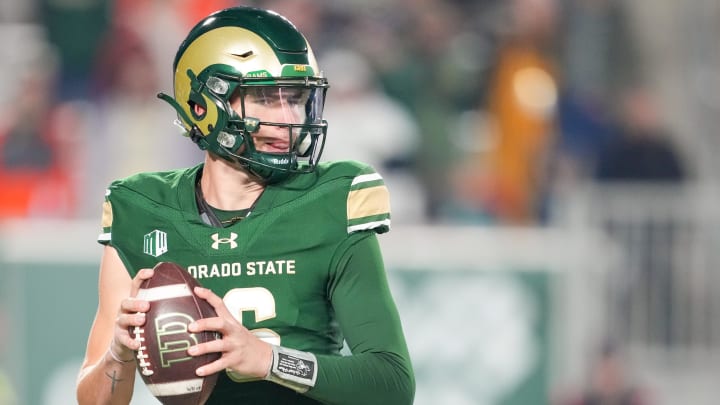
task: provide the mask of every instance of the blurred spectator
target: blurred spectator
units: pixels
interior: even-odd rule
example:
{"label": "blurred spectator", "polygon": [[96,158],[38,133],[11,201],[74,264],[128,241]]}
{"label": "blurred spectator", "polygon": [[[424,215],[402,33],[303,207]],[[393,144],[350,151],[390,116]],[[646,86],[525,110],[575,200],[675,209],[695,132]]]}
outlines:
{"label": "blurred spectator", "polygon": [[554,148],[551,165],[553,187],[558,187],[558,191],[566,191],[580,183],[592,178],[601,150],[617,133],[613,115],[609,109],[598,100],[569,89],[565,89],[561,92],[558,104],[558,139]]}
{"label": "blurred spectator", "polygon": [[437,0],[423,0],[386,4],[358,18],[353,24],[349,25],[355,46],[367,55],[373,66],[384,91],[407,107],[418,124],[420,141],[414,168],[426,193],[427,215],[431,220],[437,218],[449,192],[447,173],[458,152],[452,141],[461,112],[470,108],[471,95],[476,96],[480,75],[473,57],[480,41],[463,41],[468,37],[470,13],[464,14],[451,3]]}
{"label": "blurred spectator", "polygon": [[38,216],[66,217],[74,214],[75,200],[72,177],[72,160],[75,120],[68,110],[58,103],[54,93],[57,76],[58,63],[52,48],[46,47],[27,47],[36,51],[31,61],[17,77],[19,85],[13,87],[14,93],[9,99],[0,116],[0,183],[2,187],[2,198],[0,202],[0,218],[12,218]]}
{"label": "blurred spectator", "polygon": [[60,79],[58,83],[57,96],[60,101],[86,98],[89,83],[88,79],[92,70],[93,59],[101,39],[109,26],[109,11],[112,0],[70,1],[38,0],[38,16],[41,22],[47,30],[49,40],[58,50],[60,60],[59,73]]}
{"label": "blurred spectator", "polygon": [[424,217],[424,196],[420,187],[411,170],[419,142],[418,127],[407,109],[395,100],[388,97],[379,87],[372,69],[363,56],[355,52],[337,49],[326,52],[319,62],[331,84],[329,95],[333,102],[326,105],[324,115],[329,124],[329,133],[323,154],[323,160],[353,159],[365,162],[376,168],[383,176],[387,184],[392,190],[393,219],[402,222],[421,222]]}
{"label": "blurred spectator", "polygon": [[627,87],[638,81],[642,67],[637,41],[629,23],[625,4],[617,0],[563,0],[563,17],[559,26],[562,34],[559,38],[559,60],[562,70],[560,99],[558,106],[558,117],[559,135],[553,160],[554,179],[559,187],[570,187],[591,177],[601,148],[615,135],[614,107]]}
{"label": "blurred spectator", "polygon": [[571,393],[558,401],[556,405],[651,405],[648,394],[635,380],[629,373],[625,361],[617,347],[611,343],[606,343],[591,362],[587,386],[578,393]]}
{"label": "blurred spectator", "polygon": [[493,188],[493,179],[490,175],[487,163],[481,156],[473,159],[463,159],[456,164],[448,175],[448,181],[451,188],[451,192],[442,207],[442,217],[444,222],[462,224],[481,225],[496,224],[496,219],[494,208],[500,201],[493,201],[494,196],[490,192]]}
{"label": "blurred spectator", "polygon": [[598,181],[649,182],[676,182],[684,180],[686,176],[686,171],[684,163],[660,117],[655,101],[646,89],[640,88],[634,88],[627,91],[621,102],[623,112],[619,135],[610,140],[601,151],[598,160],[595,176]]}
{"label": "blurred spectator", "polygon": [[[557,13],[555,0],[513,0],[509,5],[511,24],[500,45],[490,84],[486,107],[489,115],[491,145],[477,154],[468,156],[472,160],[481,160],[482,163],[469,164],[461,162],[460,170],[474,169],[481,171],[472,175],[464,172],[463,177],[472,183],[473,177],[482,184],[468,184],[464,186],[478,189],[471,195],[479,200],[464,205],[475,205],[477,212],[501,224],[534,224],[541,220],[545,194],[547,156],[554,137],[554,123],[557,98],[557,84],[555,64],[552,49]],[[460,191],[456,195],[468,195]]]}

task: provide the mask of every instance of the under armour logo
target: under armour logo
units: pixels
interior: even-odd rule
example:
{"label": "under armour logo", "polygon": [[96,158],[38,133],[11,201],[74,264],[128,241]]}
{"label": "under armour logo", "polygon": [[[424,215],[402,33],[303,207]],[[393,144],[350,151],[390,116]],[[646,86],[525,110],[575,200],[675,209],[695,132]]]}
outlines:
{"label": "under armour logo", "polygon": [[211,236],[214,241],[211,246],[214,250],[219,250],[219,244],[230,244],[230,249],[235,249],[238,245],[236,241],[238,235],[232,231],[229,238],[220,238],[219,233],[212,234]]}

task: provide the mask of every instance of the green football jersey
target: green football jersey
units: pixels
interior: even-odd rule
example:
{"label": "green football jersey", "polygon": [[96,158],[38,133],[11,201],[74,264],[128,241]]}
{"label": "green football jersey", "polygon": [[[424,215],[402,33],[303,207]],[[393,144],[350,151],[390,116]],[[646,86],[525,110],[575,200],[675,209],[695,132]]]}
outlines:
{"label": "green football jersey", "polygon": [[[409,358],[396,309],[388,288],[376,234],[389,231],[390,211],[388,192],[380,175],[366,165],[354,162],[321,163],[314,173],[295,176],[283,184],[267,186],[245,219],[224,228],[208,226],[199,215],[195,195],[195,185],[202,166],[166,172],[140,174],[112,183],[107,192],[103,212],[103,230],[98,241],[115,247],[131,276],[162,261],[175,262],[186,268],[202,285],[214,291],[243,325],[267,342],[316,354],[318,358],[318,379],[314,388],[303,395],[266,381],[245,381],[222,373],[208,404],[243,404],[394,403],[394,395],[407,395],[403,390],[414,389],[403,380],[413,383]],[[345,339],[354,355],[347,357],[339,356]]]}

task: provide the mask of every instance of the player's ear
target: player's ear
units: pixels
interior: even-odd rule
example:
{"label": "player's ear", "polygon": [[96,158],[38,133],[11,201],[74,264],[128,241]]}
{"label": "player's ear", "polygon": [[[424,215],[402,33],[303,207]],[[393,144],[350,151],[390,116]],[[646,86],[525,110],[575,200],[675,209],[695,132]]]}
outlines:
{"label": "player's ear", "polygon": [[193,110],[196,116],[201,117],[205,115],[206,110],[204,107],[197,103],[193,103]]}

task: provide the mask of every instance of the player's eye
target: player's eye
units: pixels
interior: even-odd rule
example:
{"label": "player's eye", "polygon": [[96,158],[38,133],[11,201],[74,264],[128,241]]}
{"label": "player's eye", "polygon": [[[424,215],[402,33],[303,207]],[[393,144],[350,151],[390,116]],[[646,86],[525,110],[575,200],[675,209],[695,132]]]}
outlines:
{"label": "player's eye", "polygon": [[309,98],[310,93],[310,89],[278,87],[258,87],[254,88],[249,88],[245,90],[245,98],[246,102],[267,106],[270,106],[278,104],[293,105],[304,105]]}
{"label": "player's eye", "polygon": [[307,99],[307,92],[303,89],[281,89],[281,96],[287,103],[296,105],[299,104],[303,104]]}
{"label": "player's eye", "polygon": [[263,105],[269,105],[277,100],[277,96],[273,96],[272,92],[263,87],[251,87],[246,89],[245,90],[245,101],[251,103]]}

